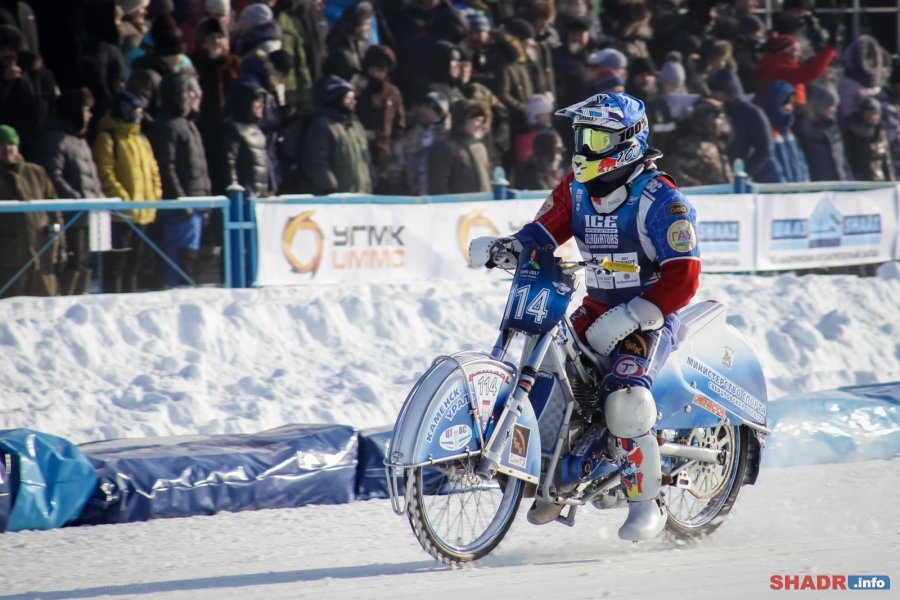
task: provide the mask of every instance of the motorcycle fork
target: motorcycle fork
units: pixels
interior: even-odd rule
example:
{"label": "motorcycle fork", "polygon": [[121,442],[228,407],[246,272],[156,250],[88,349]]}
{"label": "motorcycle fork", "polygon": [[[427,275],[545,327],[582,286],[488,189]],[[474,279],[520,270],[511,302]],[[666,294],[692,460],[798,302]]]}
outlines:
{"label": "motorcycle fork", "polygon": [[[482,449],[482,455],[475,472],[486,480],[494,478],[502,458],[502,454],[512,437],[513,428],[529,400],[529,395],[538,373],[538,369],[554,341],[554,333],[549,333],[536,337],[530,336],[526,338],[522,351],[522,366],[512,395],[505,404],[493,433]],[[505,353],[510,337],[507,331],[500,335],[504,340],[502,346]],[[493,354],[497,353],[496,345]]]}

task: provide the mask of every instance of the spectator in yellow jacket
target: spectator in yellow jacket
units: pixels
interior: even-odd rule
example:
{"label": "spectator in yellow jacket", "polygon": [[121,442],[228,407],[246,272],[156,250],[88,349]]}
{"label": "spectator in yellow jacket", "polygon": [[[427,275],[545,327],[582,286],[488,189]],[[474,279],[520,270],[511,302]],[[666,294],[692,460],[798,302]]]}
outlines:
{"label": "spectator in yellow jacket", "polygon": [[[129,92],[120,92],[113,98],[109,114],[102,118],[93,146],[93,153],[104,194],[109,197],[118,197],[125,201],[162,200],[162,190],[159,169],[148,140],[141,132],[140,124],[143,117],[143,105],[140,98]],[[146,233],[147,226],[155,220],[156,213],[155,209],[139,209],[124,212],[122,217],[116,217],[112,225],[112,241],[114,252],[104,254],[103,291],[108,293],[133,292],[137,290],[138,268],[146,248],[146,241],[138,232]]]}

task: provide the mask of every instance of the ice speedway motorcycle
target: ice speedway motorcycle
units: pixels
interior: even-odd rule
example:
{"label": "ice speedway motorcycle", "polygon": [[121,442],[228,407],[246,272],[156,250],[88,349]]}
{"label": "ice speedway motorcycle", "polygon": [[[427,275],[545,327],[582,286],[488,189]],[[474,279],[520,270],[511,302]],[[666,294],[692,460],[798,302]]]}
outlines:
{"label": "ice speedway motorcycle", "polygon": [[[565,506],[556,520],[572,526],[578,507],[589,504],[602,509],[625,505],[620,481],[626,474],[616,459],[615,438],[606,430],[598,388],[606,367],[603,360],[574,335],[566,313],[576,285],[575,273],[580,269],[627,270],[636,266],[599,260],[564,262],[548,251],[536,251],[519,257],[497,340],[491,352],[467,351],[437,358],[413,386],[399,413],[384,460],[392,508],[399,516],[405,513],[422,548],[440,562],[456,565],[484,558],[502,541],[517,514],[522,497],[535,497]],[[679,538],[700,538],[718,528],[733,506],[742,485],[756,482],[766,434],[767,399],[765,381],[759,360],[741,334],[726,322],[725,306],[712,300],[690,305],[680,312],[679,344],[660,371],[652,388],[658,411],[655,432],[660,445],[663,475],[662,501],[668,510],[666,532]],[[519,353],[519,361],[506,360]]]}

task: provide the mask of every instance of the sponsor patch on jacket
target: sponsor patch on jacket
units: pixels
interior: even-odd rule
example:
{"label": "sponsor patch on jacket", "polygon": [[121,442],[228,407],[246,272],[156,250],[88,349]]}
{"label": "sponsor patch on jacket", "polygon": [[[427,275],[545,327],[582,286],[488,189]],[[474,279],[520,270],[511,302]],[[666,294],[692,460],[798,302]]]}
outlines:
{"label": "sponsor patch on jacket", "polygon": [[538,211],[534,218],[535,220],[539,218],[551,210],[554,204],[552,195],[547,197],[547,198]]}
{"label": "sponsor patch on jacket", "polygon": [[697,243],[696,234],[692,225],[688,220],[678,220],[671,224],[667,231],[667,240],[670,247],[675,251],[684,253],[692,251],[696,247]]}
{"label": "sponsor patch on jacket", "polygon": [[679,202],[675,202],[668,207],[668,211],[670,215],[677,217],[685,216],[688,212],[687,206],[683,203]]}

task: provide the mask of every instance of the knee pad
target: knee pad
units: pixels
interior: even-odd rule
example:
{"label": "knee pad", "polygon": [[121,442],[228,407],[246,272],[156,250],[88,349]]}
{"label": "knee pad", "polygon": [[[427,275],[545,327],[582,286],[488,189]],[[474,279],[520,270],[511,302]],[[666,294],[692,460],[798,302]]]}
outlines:
{"label": "knee pad", "polygon": [[606,422],[610,432],[615,436],[621,438],[635,438],[648,432],[657,421],[657,413],[655,401],[649,389],[642,387],[631,387],[613,391],[608,395],[605,405]]}

